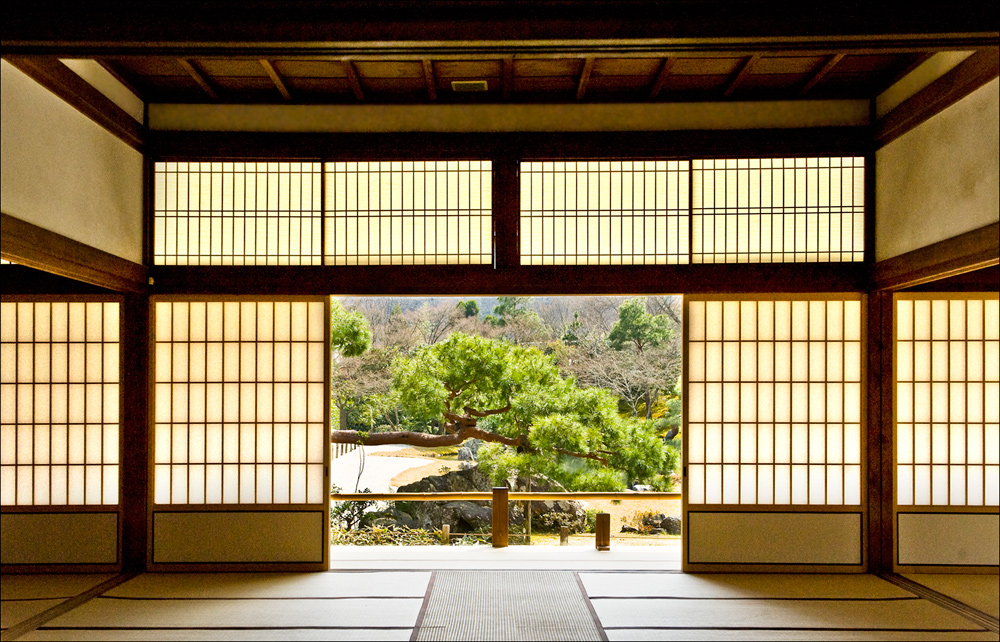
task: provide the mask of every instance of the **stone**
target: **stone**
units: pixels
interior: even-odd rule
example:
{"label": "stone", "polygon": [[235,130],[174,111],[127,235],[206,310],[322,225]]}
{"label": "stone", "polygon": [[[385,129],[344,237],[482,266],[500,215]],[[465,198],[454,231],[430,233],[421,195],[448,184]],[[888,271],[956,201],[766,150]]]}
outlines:
{"label": "stone", "polygon": [[662,528],[667,534],[674,535],[681,535],[681,518],[677,516],[666,516],[660,521],[659,528]]}

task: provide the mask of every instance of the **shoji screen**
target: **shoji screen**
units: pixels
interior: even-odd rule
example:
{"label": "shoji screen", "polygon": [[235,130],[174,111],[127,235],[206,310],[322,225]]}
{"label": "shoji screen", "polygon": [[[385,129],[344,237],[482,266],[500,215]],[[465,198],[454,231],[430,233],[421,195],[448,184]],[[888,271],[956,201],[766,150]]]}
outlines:
{"label": "shoji screen", "polygon": [[0,314],[0,416],[0,503],[2,507],[2,539],[0,559],[4,565],[111,570],[120,565],[119,504],[119,476],[121,403],[119,366],[121,357],[119,335],[121,307],[119,298],[63,297],[56,299],[4,297]]}
{"label": "shoji screen", "polygon": [[522,162],[520,168],[521,199],[520,232],[522,265],[581,265],[676,264],[689,262],[689,161],[645,161]]}
{"label": "shoji screen", "polygon": [[329,436],[329,305],[327,299],[261,300],[159,299],[154,300],[154,411],[151,562],[155,567],[233,564],[259,568],[320,569],[328,563],[327,541]]}
{"label": "shoji screen", "polygon": [[864,257],[864,159],[860,157],[826,157],[816,158],[695,159],[692,170],[692,263],[838,262],[862,261]]}
{"label": "shoji screen", "polygon": [[326,179],[325,260],[327,265],[470,264],[490,264],[492,260],[492,162],[485,160],[452,160],[446,161],[364,162],[337,162],[325,164]]}
{"label": "shoji screen", "polygon": [[852,571],[863,570],[863,364],[862,302],[858,297],[833,295],[819,297],[795,295],[785,297],[761,296],[691,297],[686,299],[685,338],[685,534],[688,569],[817,567]]}
{"label": "shoji screen", "polygon": [[957,566],[995,571],[1000,560],[1000,410],[1000,306],[997,292],[982,294],[897,294],[895,298],[895,493],[896,567],[911,570]]}

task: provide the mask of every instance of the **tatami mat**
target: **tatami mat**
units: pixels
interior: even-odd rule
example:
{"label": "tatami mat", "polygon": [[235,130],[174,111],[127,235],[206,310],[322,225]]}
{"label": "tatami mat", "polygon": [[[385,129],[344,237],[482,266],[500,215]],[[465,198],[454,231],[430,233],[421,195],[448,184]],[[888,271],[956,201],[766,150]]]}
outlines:
{"label": "tatami mat", "polygon": [[47,623],[47,627],[97,628],[101,627],[124,628],[136,627],[159,628],[286,628],[334,626],[356,628],[365,628],[375,625],[385,627],[413,627],[421,605],[421,599],[356,599],[334,600],[302,599],[220,599],[202,600],[150,599],[124,599],[99,597]]}
{"label": "tatami mat", "polygon": [[736,631],[704,630],[690,630],[676,631],[643,629],[645,630],[607,630],[608,639],[612,641],[652,641],[673,640],[750,642],[759,641],[810,641],[833,640],[858,641],[949,641],[953,640],[984,641],[999,640],[998,636],[992,633],[948,632],[922,632],[904,631],[900,632],[880,631],[822,631],[782,630],[749,630],[743,629]]}
{"label": "tatami mat", "polygon": [[604,628],[625,627],[717,628],[832,629],[952,630],[979,631],[984,630],[963,617],[925,600],[915,599],[884,601],[861,600],[841,601],[770,600],[766,599],[726,600],[680,600],[614,599],[592,600]]}
{"label": "tatami mat", "polygon": [[60,574],[56,575],[0,575],[0,627],[5,629],[45,611],[105,581],[114,576],[103,574]]}
{"label": "tatami mat", "polygon": [[21,600],[8,600],[5,596],[0,604],[0,628],[6,629],[38,614],[63,602],[63,599],[43,599]]}
{"label": "tatami mat", "polygon": [[652,574],[618,573],[579,573],[590,597],[660,597],[693,598],[877,598],[915,597],[912,593],[872,575],[817,574],[813,575],[686,574],[676,573]]}
{"label": "tatami mat", "polygon": [[104,595],[110,597],[147,598],[199,598],[203,599],[264,597],[273,598],[424,597],[431,572],[390,573],[386,572],[355,572],[349,573],[322,572],[318,573],[229,573],[207,574],[180,573],[144,574],[109,591]]}
{"label": "tatami mat", "polygon": [[928,574],[904,574],[905,577],[994,617],[1000,617],[1000,578],[997,574],[987,575],[953,574]]}
{"label": "tatami mat", "polygon": [[424,617],[417,636],[417,640],[599,640],[600,636],[574,574],[569,572],[497,571],[477,572],[441,571],[436,574]]}
{"label": "tatami mat", "polygon": [[18,639],[25,640],[71,640],[94,641],[111,640],[134,641],[186,641],[190,640],[251,641],[296,641],[303,640],[374,641],[408,641],[412,630],[337,629],[333,630],[310,630],[306,629],[290,630],[233,630],[225,631],[204,629],[176,630],[155,629],[138,631],[132,630],[44,630],[32,632]]}
{"label": "tatami mat", "polygon": [[66,599],[77,595],[113,577],[111,574],[64,574],[42,575],[5,575],[0,575],[0,592],[3,600],[17,599],[54,598]]}

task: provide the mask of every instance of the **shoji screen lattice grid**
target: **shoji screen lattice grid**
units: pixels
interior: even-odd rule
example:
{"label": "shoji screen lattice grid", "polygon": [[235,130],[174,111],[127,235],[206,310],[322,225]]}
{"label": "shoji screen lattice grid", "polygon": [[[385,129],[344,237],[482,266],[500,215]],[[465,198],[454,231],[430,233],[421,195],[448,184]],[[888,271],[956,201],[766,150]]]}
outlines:
{"label": "shoji screen lattice grid", "polygon": [[897,295],[895,304],[896,462],[897,506],[997,506],[1000,502],[1000,303],[995,292],[981,297],[964,293],[960,295]]}
{"label": "shoji screen lattice grid", "polygon": [[162,504],[322,504],[326,493],[323,467],[329,404],[326,388],[328,361],[326,306],[322,301],[156,301],[155,306],[155,503]]}
{"label": "shoji screen lattice grid", "polygon": [[862,389],[862,315],[860,299],[778,300],[743,298],[739,300],[689,300],[687,308],[687,381],[686,396],[687,422],[688,504],[783,504],[856,505],[861,503]]}
{"label": "shoji screen lattice grid", "polygon": [[692,263],[851,262],[864,261],[864,158],[814,158],[694,160],[692,170]]}
{"label": "shoji screen lattice grid", "polygon": [[484,160],[455,161],[341,162],[326,163],[326,263],[332,265],[459,264],[490,264],[492,260],[492,162]]}
{"label": "shoji screen lattice grid", "polygon": [[320,163],[258,162],[160,162],[155,164],[154,208],[154,262],[159,265],[312,265],[321,263],[322,211]]}
{"label": "shoji screen lattice grid", "polygon": [[689,161],[582,161],[578,162],[521,162],[520,256],[522,265],[571,264],[673,264],[688,262]]}
{"label": "shoji screen lattice grid", "polygon": [[57,505],[115,505],[119,502],[120,410],[119,347],[120,303],[111,301],[7,301],[2,302],[0,347],[0,430],[2,434],[0,501],[4,506]]}

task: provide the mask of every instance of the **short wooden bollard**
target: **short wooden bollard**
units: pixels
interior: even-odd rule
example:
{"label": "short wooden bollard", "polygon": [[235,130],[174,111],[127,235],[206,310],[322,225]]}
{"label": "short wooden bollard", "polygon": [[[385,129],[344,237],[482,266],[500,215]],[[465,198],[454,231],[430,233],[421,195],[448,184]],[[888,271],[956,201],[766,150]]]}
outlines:
{"label": "short wooden bollard", "polygon": [[441,535],[442,545],[450,545],[450,525],[445,524],[442,526]]}
{"label": "short wooden bollard", "polygon": [[569,528],[566,526],[562,526],[560,529],[560,546],[567,546],[569,543]]}
{"label": "short wooden bollard", "polygon": [[509,519],[509,490],[505,487],[494,487],[492,490],[493,494],[492,503],[492,546],[496,548],[508,547]]}
{"label": "short wooden bollard", "polygon": [[610,513],[597,513],[596,517],[595,538],[596,546],[597,550],[602,551],[610,550]]}

